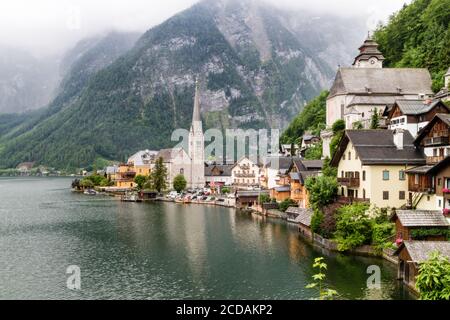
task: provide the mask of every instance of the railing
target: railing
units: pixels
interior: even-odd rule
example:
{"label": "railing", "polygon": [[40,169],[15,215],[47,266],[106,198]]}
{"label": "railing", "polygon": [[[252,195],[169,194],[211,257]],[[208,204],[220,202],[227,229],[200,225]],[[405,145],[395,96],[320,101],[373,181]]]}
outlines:
{"label": "railing", "polygon": [[434,194],[435,193],[435,189],[431,187],[427,186],[419,185],[411,185],[408,187],[408,191],[411,192],[426,193],[430,194]]}
{"label": "railing", "polygon": [[447,135],[445,136],[441,136],[429,138],[424,139],[424,146],[440,145],[444,145],[449,144],[449,136]]}
{"label": "railing", "polygon": [[338,196],[337,201],[339,203],[344,204],[361,203],[369,203],[370,201],[370,199],[356,198],[350,197]]}
{"label": "railing", "polygon": [[338,183],[343,186],[350,187],[359,187],[360,185],[360,178],[338,178]]}
{"label": "railing", "polygon": [[443,160],[444,160],[445,157],[443,156],[428,156],[426,159],[426,163],[429,164],[436,164]]}

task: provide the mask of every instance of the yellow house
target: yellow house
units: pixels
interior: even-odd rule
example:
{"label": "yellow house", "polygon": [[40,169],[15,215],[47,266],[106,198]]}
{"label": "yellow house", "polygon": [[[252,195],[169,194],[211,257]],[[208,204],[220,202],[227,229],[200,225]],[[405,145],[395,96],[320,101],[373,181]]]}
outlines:
{"label": "yellow house", "polygon": [[349,203],[357,201],[367,202],[382,208],[386,207],[399,208],[408,204],[408,183],[406,171],[418,165],[424,165],[426,161],[423,153],[413,143],[413,138],[409,132],[401,129],[393,130],[346,130],[331,161],[332,166],[337,167],[338,175],[340,201]]}
{"label": "yellow house", "polygon": [[120,164],[116,174],[115,184],[116,182],[116,187],[121,188],[134,188],[136,185],[134,181],[135,175],[136,177],[136,172],[134,167],[133,165],[125,164]]}

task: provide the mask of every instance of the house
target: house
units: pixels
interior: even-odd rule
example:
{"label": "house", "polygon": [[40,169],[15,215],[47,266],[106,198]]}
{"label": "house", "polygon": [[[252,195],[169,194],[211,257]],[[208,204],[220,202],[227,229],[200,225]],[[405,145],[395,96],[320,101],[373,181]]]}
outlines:
{"label": "house", "polygon": [[281,155],[284,156],[291,156],[296,155],[299,149],[299,146],[296,144],[281,144],[280,147]]}
{"label": "house", "polygon": [[321,140],[320,136],[313,135],[312,133],[308,132],[306,132],[302,137],[302,143],[300,149],[300,155],[304,157],[306,153],[306,150],[312,147],[321,142]]}
{"label": "house", "polygon": [[398,256],[399,261],[398,268],[398,279],[403,281],[404,284],[417,292],[416,283],[416,278],[419,273],[420,264],[424,262],[430,258],[431,253],[438,252],[449,259],[450,259],[450,242],[446,241],[404,241],[395,252],[395,255]]}
{"label": "house", "polygon": [[31,171],[34,166],[35,162],[23,162],[25,163],[21,163],[15,168],[19,171],[20,175],[29,175]]}
{"label": "house", "polygon": [[326,121],[327,129],[321,132],[323,143],[323,157],[331,157],[329,146],[331,139],[330,129],[335,122],[341,119],[345,121],[347,129],[353,129],[356,122],[364,128],[369,128],[372,115],[376,111],[381,114],[385,109],[393,106],[396,100],[403,99],[427,99],[433,96],[431,75],[427,69],[411,68],[383,68],[384,57],[378,49],[378,44],[369,37],[360,48],[360,52],[351,67],[339,67],[326,104]]}
{"label": "house", "polygon": [[105,172],[107,178],[112,181],[116,180],[116,174],[117,174],[119,170],[119,166],[117,165],[112,165],[114,166],[110,166],[106,167]]}
{"label": "house", "polygon": [[439,241],[447,241],[447,235],[450,227],[450,223],[446,219],[441,211],[413,210],[396,210],[390,220],[395,223],[396,229],[396,239],[404,241],[405,240],[416,240]]}
{"label": "house", "polygon": [[300,234],[307,238],[312,238],[311,223],[312,218],[313,214],[313,209],[295,207],[291,207],[287,209],[286,213],[288,217],[288,221],[294,222],[295,223],[299,225],[299,230]]}
{"label": "house", "polygon": [[286,175],[287,171],[290,167],[292,163],[294,158],[289,156],[288,157],[284,156],[271,156],[267,158],[267,159],[263,168],[262,169],[262,173],[260,181],[262,187],[266,189],[272,189],[280,185],[280,177]]}
{"label": "house", "polygon": [[427,160],[427,164],[435,164],[443,160],[445,157],[450,156],[450,114],[436,114],[432,120],[419,132],[414,142],[416,146],[423,149]]}
{"label": "house", "polygon": [[220,188],[224,186],[231,186],[233,182],[232,177],[231,168],[232,170],[233,165],[227,164],[218,164],[212,163],[214,164],[205,164],[205,173],[206,185],[210,187],[215,189]]}
{"label": "house", "polygon": [[399,208],[406,205],[407,201],[408,182],[406,176],[406,170],[425,164],[425,158],[422,151],[413,144],[413,138],[409,132],[401,129],[395,131],[378,129],[376,130],[346,130],[331,161],[331,166],[338,168],[339,200],[348,203],[359,201],[367,202],[382,208],[387,207]]}
{"label": "house", "polygon": [[131,189],[135,187],[136,187],[136,182],[135,184],[134,179],[136,176],[136,172],[133,165],[125,164],[120,164],[115,175],[115,180],[114,180],[117,188],[127,189]]}
{"label": "house", "polygon": [[127,163],[134,166],[137,175],[141,175],[146,176],[150,175],[153,164],[158,153],[158,151],[143,150],[136,153],[128,159]]}
{"label": "house", "polygon": [[260,181],[261,171],[258,163],[251,161],[248,157],[243,157],[232,166],[231,173],[233,186],[237,188],[247,188],[256,187],[260,185]]}
{"label": "house", "polygon": [[235,192],[236,202],[236,208],[241,209],[251,208],[257,206],[259,203],[259,197],[262,195],[269,195],[269,191],[265,191],[243,190],[239,190]]}
{"label": "house", "polygon": [[425,210],[438,210],[441,212],[450,211],[450,157],[447,157],[438,163],[433,165],[427,165],[416,167],[406,171],[408,178],[409,207]]}
{"label": "house", "polygon": [[387,116],[388,124],[388,128],[392,130],[401,129],[408,130],[414,138],[416,137],[418,132],[428,124],[434,117],[437,113],[446,114],[450,113],[450,111],[446,105],[440,100],[434,100],[429,99],[425,100],[397,100]]}

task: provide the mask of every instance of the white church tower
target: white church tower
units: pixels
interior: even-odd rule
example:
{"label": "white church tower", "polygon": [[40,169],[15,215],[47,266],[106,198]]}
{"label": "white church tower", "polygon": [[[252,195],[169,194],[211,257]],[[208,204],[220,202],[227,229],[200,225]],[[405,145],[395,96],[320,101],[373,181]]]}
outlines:
{"label": "white church tower", "polygon": [[196,79],[195,89],[195,93],[193,115],[192,124],[190,129],[189,138],[189,156],[191,160],[191,182],[189,187],[194,188],[202,188],[205,186],[206,182],[204,170],[205,170],[205,165],[204,136],[202,126],[201,116],[200,111],[200,94],[199,83]]}
{"label": "white church tower", "polygon": [[379,45],[372,38],[369,33],[367,38],[363,44],[359,49],[360,53],[358,55],[354,60],[353,67],[358,68],[383,68],[383,62],[385,59],[382,53],[378,50]]}

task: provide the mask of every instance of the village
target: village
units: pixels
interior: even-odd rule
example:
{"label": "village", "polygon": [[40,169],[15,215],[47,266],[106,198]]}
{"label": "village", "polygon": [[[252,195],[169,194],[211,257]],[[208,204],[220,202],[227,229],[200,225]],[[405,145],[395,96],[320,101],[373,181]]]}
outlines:
{"label": "village", "polygon": [[[103,193],[114,195],[125,201],[171,201],[186,205],[200,204],[226,206],[284,220],[298,225],[299,234],[316,245],[330,250],[367,255],[378,255],[398,265],[398,278],[414,291],[420,264],[430,258],[435,251],[446,257],[450,257],[450,98],[450,68],[445,76],[445,87],[435,95],[431,88],[431,77],[428,69],[398,68],[383,68],[384,56],[370,35],[360,48],[352,66],[339,68],[326,103],[326,127],[319,136],[307,131],[301,138],[299,144],[281,144],[278,152],[256,161],[247,156],[232,160],[214,159],[206,160],[199,88],[197,84],[194,100],[193,118],[189,134],[189,147],[158,150],[142,150],[131,156],[127,162],[107,167],[90,174],[86,172],[83,179],[74,181],[72,188],[88,195]],[[305,159],[307,149],[323,147],[321,159]]]}

